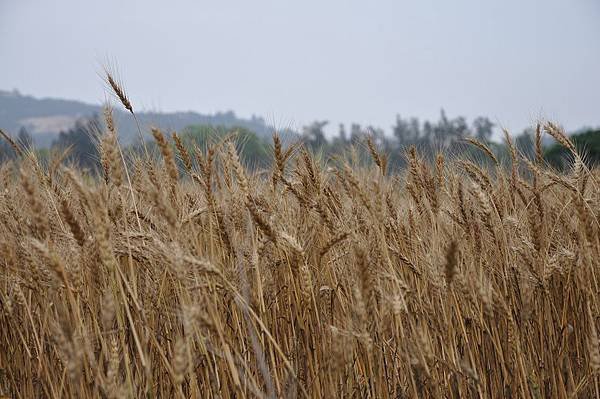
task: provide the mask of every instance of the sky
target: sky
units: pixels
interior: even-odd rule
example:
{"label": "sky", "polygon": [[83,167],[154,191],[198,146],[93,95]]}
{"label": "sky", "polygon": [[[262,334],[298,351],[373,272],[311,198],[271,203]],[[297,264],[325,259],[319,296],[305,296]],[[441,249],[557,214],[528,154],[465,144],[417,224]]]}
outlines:
{"label": "sky", "polygon": [[334,132],[338,124],[355,122],[390,129],[397,114],[436,120],[442,107],[450,117],[464,115],[469,121],[481,114],[516,133],[543,117],[557,121],[571,131],[583,126],[600,126],[600,0],[468,0],[440,1],[271,0],[166,1],[102,0],[0,0],[0,89],[18,91],[40,97],[56,97],[102,103],[107,89],[100,76],[104,64],[114,65],[134,105],[139,110],[216,112],[230,110],[243,117],[258,115],[278,127],[298,128],[315,120],[328,120]]}

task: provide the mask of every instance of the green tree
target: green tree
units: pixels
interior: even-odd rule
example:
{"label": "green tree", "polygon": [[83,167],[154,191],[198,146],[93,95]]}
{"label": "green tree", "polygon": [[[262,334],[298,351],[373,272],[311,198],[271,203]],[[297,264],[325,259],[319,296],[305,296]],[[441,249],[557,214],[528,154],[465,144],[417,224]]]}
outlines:
{"label": "green tree", "polygon": [[527,128],[519,135],[515,137],[514,142],[517,149],[522,155],[531,160],[535,159],[535,133],[533,129]]}
{"label": "green tree", "polygon": [[97,144],[97,138],[102,130],[98,115],[95,115],[89,118],[84,118],[77,120],[74,127],[66,131],[60,132],[58,138],[53,142],[52,146],[61,149],[70,148],[70,159],[80,167],[92,169],[96,169],[99,164],[99,156]]}
{"label": "green tree", "polygon": [[492,135],[493,131],[494,124],[490,120],[489,118],[480,116],[475,119],[472,124],[473,129],[475,137],[481,141],[485,142],[489,141]]}
{"label": "green tree", "polygon": [[181,134],[181,138],[184,144],[189,150],[193,151],[194,147],[204,150],[208,145],[216,143],[230,135],[235,141],[238,147],[242,161],[248,166],[252,168],[266,167],[269,162],[269,156],[268,143],[251,130],[243,127],[232,127],[204,125],[188,126]]}
{"label": "green tree", "polygon": [[347,135],[344,124],[340,122],[339,127],[339,133],[338,137],[340,142],[343,143],[347,143]]}
{"label": "green tree", "polygon": [[33,139],[31,135],[26,129],[25,127],[21,127],[18,134],[17,139],[17,143],[23,148],[28,149],[32,148],[33,143]]}
{"label": "green tree", "polygon": [[[591,130],[578,134],[573,135],[570,137],[587,166],[591,167],[600,165],[600,129],[595,130]],[[559,169],[563,170],[569,167],[573,161],[572,156],[566,148],[558,144],[554,144],[545,151],[544,157],[550,164]]]}
{"label": "green tree", "polygon": [[328,143],[324,133],[323,129],[328,123],[328,121],[316,121],[303,128],[303,138],[304,142],[314,150],[318,150],[326,147]]}

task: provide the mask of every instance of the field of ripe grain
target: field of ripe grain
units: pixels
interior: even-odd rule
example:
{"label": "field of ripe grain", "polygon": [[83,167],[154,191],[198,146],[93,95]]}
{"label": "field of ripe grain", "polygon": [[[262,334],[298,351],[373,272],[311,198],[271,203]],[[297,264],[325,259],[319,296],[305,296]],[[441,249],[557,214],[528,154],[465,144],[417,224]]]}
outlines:
{"label": "field of ripe grain", "polygon": [[123,157],[108,113],[107,132],[101,141],[102,173],[98,178],[64,165],[59,155],[46,166],[14,143],[21,156],[0,168],[0,394],[15,398],[230,397],[369,397],[373,398],[432,397],[491,397],[536,398],[598,397],[600,364],[599,330],[600,189],[598,172],[588,170],[564,132],[548,122],[542,128],[574,153],[572,170],[561,175],[544,166],[541,156],[531,161],[519,155],[506,137],[512,152],[512,164],[500,165],[486,145],[471,141],[491,158],[486,167],[467,160],[423,159],[415,149],[407,150],[409,168],[404,174],[387,175],[385,158],[370,141],[366,144],[373,161],[363,166],[341,158],[326,163],[299,145],[286,146],[274,135],[272,169],[264,171],[248,171],[238,157],[235,136],[190,152],[178,139],[153,130],[160,157]]}

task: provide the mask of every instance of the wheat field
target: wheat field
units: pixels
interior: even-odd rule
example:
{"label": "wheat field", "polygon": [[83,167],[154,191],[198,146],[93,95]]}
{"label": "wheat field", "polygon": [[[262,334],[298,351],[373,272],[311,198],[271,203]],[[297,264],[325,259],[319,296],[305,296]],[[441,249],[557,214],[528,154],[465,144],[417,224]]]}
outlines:
{"label": "wheat field", "polygon": [[46,165],[13,142],[19,158],[0,167],[0,394],[13,398],[264,397],[450,398],[477,397],[545,398],[598,397],[600,303],[598,281],[600,198],[599,173],[589,169],[561,128],[549,122],[540,127],[573,153],[572,169],[560,174],[545,166],[539,146],[537,159],[522,158],[506,135],[512,161],[504,166],[485,144],[471,140],[490,159],[484,166],[466,159],[424,158],[413,148],[406,152],[409,167],[403,174],[387,174],[385,157],[370,140],[364,146],[373,161],[363,165],[349,156],[326,162],[299,145],[284,145],[277,135],[273,137],[271,170],[251,171],[240,160],[234,135],[204,148],[186,149],[176,134],[169,138],[156,128],[152,132],[161,156],[131,156],[122,152],[109,110],[100,144],[102,169],[99,178],[66,165],[59,153]]}

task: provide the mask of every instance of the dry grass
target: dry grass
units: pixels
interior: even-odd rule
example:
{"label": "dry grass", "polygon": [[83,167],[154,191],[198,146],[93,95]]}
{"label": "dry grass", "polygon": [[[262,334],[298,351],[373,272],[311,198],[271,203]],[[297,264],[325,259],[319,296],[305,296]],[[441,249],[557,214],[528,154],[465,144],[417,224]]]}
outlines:
{"label": "dry grass", "polygon": [[[369,140],[367,147],[374,160],[372,168],[360,168],[343,162],[324,168],[306,149],[286,149],[275,136],[273,170],[268,174],[250,174],[241,164],[233,140],[188,152],[174,134],[172,143],[158,129],[154,132],[163,160],[132,159],[125,165],[112,123],[101,144],[104,178],[92,179],[66,167],[43,169],[33,155],[25,153],[15,162],[0,167],[0,394],[15,397],[371,397],[375,398],[410,397],[597,397],[600,356],[598,337],[600,306],[598,283],[600,188],[597,174],[576,161],[572,173],[560,176],[538,162],[526,162],[513,150],[513,165],[486,170],[469,161],[450,162],[439,156],[434,166],[423,161],[415,150],[407,154],[410,167],[405,176],[386,176],[386,160]],[[569,149],[575,149],[557,125],[549,124],[544,128]],[[473,140],[473,144],[493,156],[485,145]],[[185,167],[177,170],[176,156]],[[519,174],[525,166],[528,178]]]}

